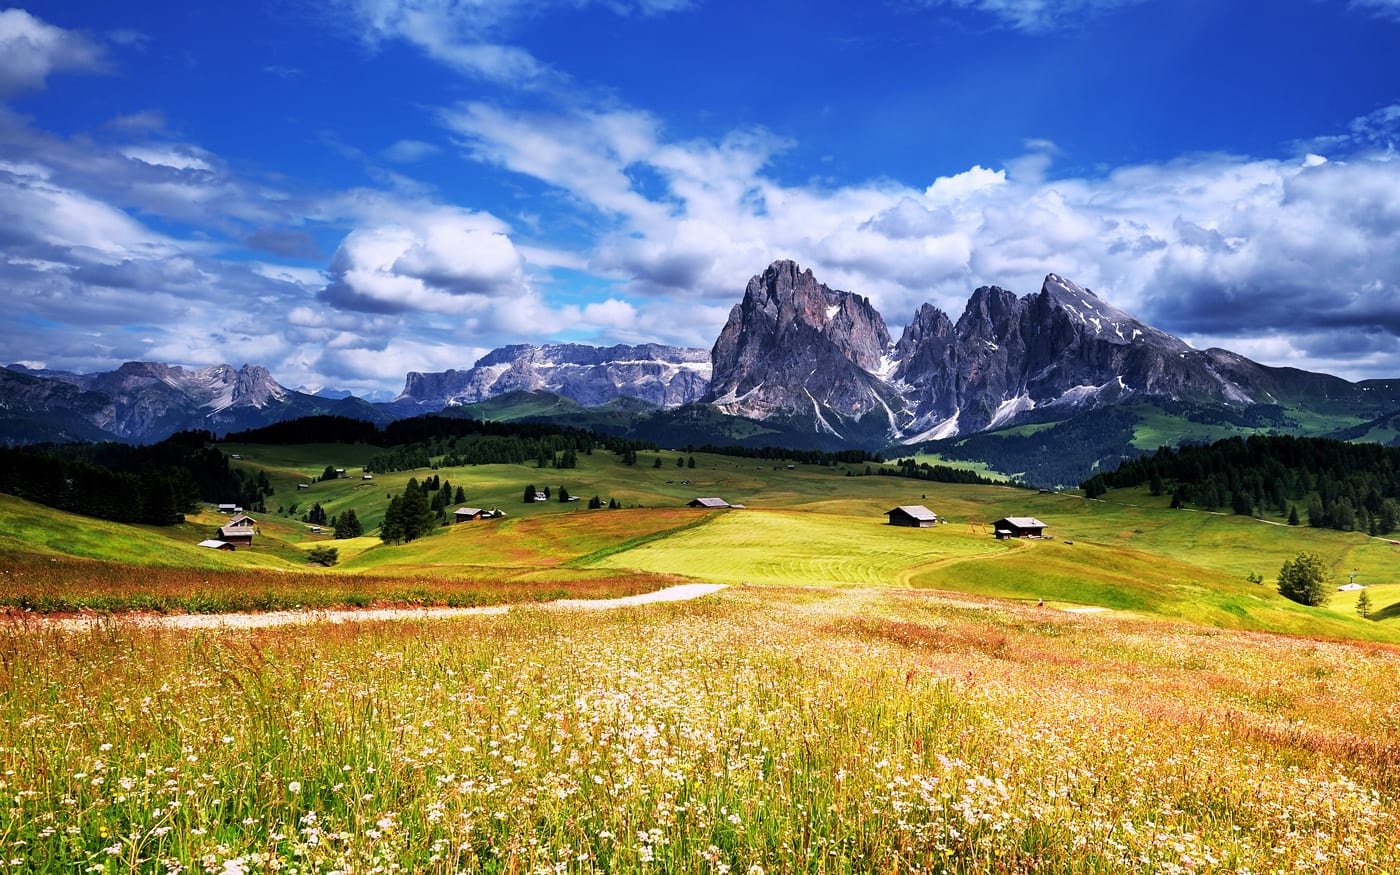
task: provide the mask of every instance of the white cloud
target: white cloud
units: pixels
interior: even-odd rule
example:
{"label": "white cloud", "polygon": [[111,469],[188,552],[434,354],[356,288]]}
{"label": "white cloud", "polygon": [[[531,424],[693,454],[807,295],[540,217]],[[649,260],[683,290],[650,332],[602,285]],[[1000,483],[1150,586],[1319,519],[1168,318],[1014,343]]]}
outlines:
{"label": "white cloud", "polygon": [[[535,15],[547,14],[552,8],[588,6],[591,0],[343,0],[364,40],[372,45],[388,40],[403,40],[415,46],[436,61],[464,75],[506,85],[531,88],[564,83],[568,78],[523,48],[507,42],[515,23]],[[660,15],[689,9],[693,4],[687,0],[593,0],[598,5],[617,15]]]}
{"label": "white cloud", "polygon": [[[1121,7],[1141,3],[1147,0],[914,0],[920,5],[931,8],[946,7],[974,10],[992,17],[1007,27],[1032,33],[1040,33],[1075,24],[1088,16],[1100,14]],[[1360,0],[1360,2],[1384,3],[1388,0]]]}
{"label": "white cloud", "polygon": [[49,73],[65,71],[99,71],[104,63],[102,48],[84,35],[48,24],[23,10],[13,9],[0,10],[0,97],[20,91],[42,88]]}
{"label": "white cloud", "polygon": [[477,313],[489,307],[484,298],[526,292],[522,258],[495,218],[461,211],[439,210],[406,222],[357,228],[343,239],[330,265],[331,280],[322,293],[323,299],[342,308],[382,313],[422,311],[456,314]]}
{"label": "white cloud", "polygon": [[211,171],[214,169],[200,149],[189,146],[171,145],[158,146],[148,145],[130,145],[119,149],[122,155],[151,166],[185,170]]}

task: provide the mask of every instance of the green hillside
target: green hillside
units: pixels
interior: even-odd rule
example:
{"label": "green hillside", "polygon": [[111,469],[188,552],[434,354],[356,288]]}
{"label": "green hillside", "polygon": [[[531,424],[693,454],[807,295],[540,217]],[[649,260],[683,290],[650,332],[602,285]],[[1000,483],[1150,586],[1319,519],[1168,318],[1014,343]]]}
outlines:
{"label": "green hillside", "polygon": [[[133,527],[81,518],[0,495],[0,551],[13,556],[81,557],[123,566],[282,573],[310,571],[325,581],[356,579],[356,599],[448,603],[451,588],[473,580],[478,602],[491,587],[513,586],[528,599],[585,585],[644,591],[681,578],[785,586],[899,586],[963,592],[1143,617],[1179,618],[1206,625],[1400,641],[1400,546],[1358,534],[1278,525],[1242,516],[1170,509],[1168,496],[1151,496],[1146,489],[1114,489],[1108,501],[1002,486],[945,484],[865,474],[866,465],[812,465],[670,451],[642,452],[630,467],[610,451],[579,455],[577,469],[538,468],[534,464],[462,466],[378,474],[364,481],[358,471],[373,449],[355,445],[224,445],[248,471],[264,471],[275,487],[254,548],[225,553],[197,547],[224,518],[210,510],[174,527]],[[468,506],[503,509],[506,518],[445,527],[409,544],[385,545],[374,535],[390,496],[431,475],[462,489]],[[1339,593],[1326,608],[1302,608],[1280,597],[1271,583],[1280,565],[1300,551],[1317,552],[1340,581],[1354,569],[1374,600],[1369,621],[1355,614],[1355,593]],[[332,517],[353,508],[366,526],[367,536],[338,542],[299,519],[316,502]],[[1034,515],[1049,524],[1053,540],[1000,542],[991,537],[989,523],[1003,515]],[[949,521],[931,530],[886,526],[884,512],[899,504],[924,504]],[[580,496],[579,502],[522,502],[526,484]],[[307,567],[306,551],[315,546],[336,546],[341,562],[331,569]],[[697,496],[718,496],[747,508],[709,513],[682,507]],[[347,478],[310,482],[328,465],[347,468]],[[622,510],[587,510],[587,499],[617,500]],[[1252,573],[1267,579],[1263,585],[1247,582]]]}

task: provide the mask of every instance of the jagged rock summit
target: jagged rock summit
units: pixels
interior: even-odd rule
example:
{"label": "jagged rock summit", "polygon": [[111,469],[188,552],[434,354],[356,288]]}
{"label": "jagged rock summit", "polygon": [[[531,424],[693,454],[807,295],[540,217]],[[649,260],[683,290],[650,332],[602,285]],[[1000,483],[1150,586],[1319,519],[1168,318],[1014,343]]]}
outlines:
{"label": "jagged rock summit", "polygon": [[890,428],[896,427],[902,402],[885,383],[891,339],[883,319],[864,296],[828,288],[794,262],[783,259],[750,280],[741,303],[735,305],[712,350],[713,378],[704,400],[729,413],[757,418],[811,419],[817,429],[842,436],[873,411],[879,411]]}

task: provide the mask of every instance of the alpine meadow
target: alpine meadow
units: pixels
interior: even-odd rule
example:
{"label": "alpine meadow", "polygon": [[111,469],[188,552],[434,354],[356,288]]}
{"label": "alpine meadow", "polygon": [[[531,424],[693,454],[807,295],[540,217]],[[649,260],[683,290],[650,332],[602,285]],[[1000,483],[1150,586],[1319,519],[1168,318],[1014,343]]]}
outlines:
{"label": "alpine meadow", "polygon": [[732,4],[717,0],[333,0],[327,4],[30,1],[0,11],[0,772],[0,875],[1400,875],[1400,9],[1400,0],[929,0]]}

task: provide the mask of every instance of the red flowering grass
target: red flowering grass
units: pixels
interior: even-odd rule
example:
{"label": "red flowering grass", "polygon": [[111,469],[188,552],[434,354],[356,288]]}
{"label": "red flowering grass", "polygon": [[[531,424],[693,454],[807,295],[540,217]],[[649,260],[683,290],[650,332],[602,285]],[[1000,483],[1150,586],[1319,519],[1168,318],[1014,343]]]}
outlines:
{"label": "red flowering grass", "polygon": [[555,572],[513,568],[463,566],[455,576],[393,577],[336,573],[210,570],[141,566],[110,562],[0,552],[0,607],[9,611],[42,613],[142,611],[197,613],[270,610],[309,607],[412,605],[417,606],[465,606],[552,600],[560,598],[610,598],[651,592],[680,582],[669,576],[645,573],[584,571]]}

